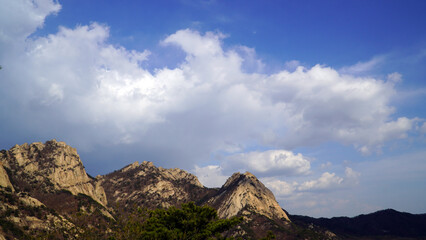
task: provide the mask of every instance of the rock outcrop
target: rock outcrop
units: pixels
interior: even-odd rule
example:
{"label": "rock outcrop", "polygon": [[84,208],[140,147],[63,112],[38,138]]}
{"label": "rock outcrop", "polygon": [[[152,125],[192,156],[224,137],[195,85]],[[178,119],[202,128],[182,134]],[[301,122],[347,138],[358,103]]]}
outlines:
{"label": "rock outcrop", "polygon": [[0,161],[0,187],[6,188],[10,188],[12,192],[13,191],[14,191],[13,185],[11,183],[9,179],[8,175],[6,171],[3,167],[2,161]]}
{"label": "rock outcrop", "polygon": [[248,216],[254,213],[265,216],[270,219],[291,221],[290,220],[287,215],[278,204],[272,192],[263,185],[253,174],[247,172],[243,174],[239,173],[235,173],[230,177],[213,198],[209,199],[207,203],[217,208],[219,216],[223,218],[227,218],[238,215]]}
{"label": "rock outcrop", "polygon": [[21,182],[37,184],[46,191],[57,190],[66,190],[76,195],[80,193],[91,197],[103,205],[107,204],[106,196],[103,188],[87,175],[76,149],[69,146],[62,142],[58,142],[54,139],[43,144],[39,142],[30,144],[16,145],[7,151],[3,150],[0,154],[0,161],[13,172],[14,176]]}
{"label": "rock outcrop", "polygon": [[181,169],[168,169],[154,166],[152,162],[145,161],[140,164],[136,162],[127,166],[122,169],[106,175],[97,177],[97,179],[106,191],[108,202],[112,205],[118,203],[125,207],[131,207],[136,204],[139,206],[144,206],[150,208],[176,206],[186,202],[192,201],[199,202],[201,199],[206,198],[213,194],[215,190],[204,187],[198,180],[197,177]]}

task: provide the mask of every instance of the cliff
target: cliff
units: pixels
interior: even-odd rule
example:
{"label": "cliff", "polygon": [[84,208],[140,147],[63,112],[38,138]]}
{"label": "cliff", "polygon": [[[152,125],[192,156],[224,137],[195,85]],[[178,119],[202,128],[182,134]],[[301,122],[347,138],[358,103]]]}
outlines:
{"label": "cliff", "polygon": [[89,196],[103,205],[107,204],[106,196],[104,189],[87,175],[76,149],[69,146],[62,142],[58,142],[54,139],[43,144],[39,142],[30,144],[16,145],[7,151],[2,151],[0,155],[0,160],[6,167],[10,169],[17,180],[25,185],[25,183],[39,183],[40,187],[47,191],[58,190],[66,190],[76,195],[80,193]]}
{"label": "cliff", "polygon": [[234,173],[221,188],[216,195],[206,202],[217,208],[219,216],[223,218],[227,218],[238,215],[243,215],[248,216],[253,213],[265,216],[271,219],[289,221],[291,220],[278,204],[272,192],[261,183],[253,174],[247,172],[243,174],[239,173]]}

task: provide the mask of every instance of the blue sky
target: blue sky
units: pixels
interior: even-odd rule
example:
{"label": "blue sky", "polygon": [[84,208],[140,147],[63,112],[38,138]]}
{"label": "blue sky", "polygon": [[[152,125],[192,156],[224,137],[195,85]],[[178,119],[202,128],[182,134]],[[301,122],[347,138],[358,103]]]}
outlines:
{"label": "blue sky", "polygon": [[250,171],[260,178],[274,193],[281,206],[291,213],[318,216],[356,215],[386,208],[415,213],[426,213],[423,201],[426,197],[425,105],[426,99],[426,22],[424,1],[128,1],[33,0],[1,1],[0,19],[0,80],[3,86],[0,90],[0,148],[8,149],[15,144],[47,140],[55,138],[76,147],[90,175],[104,174],[136,161],[153,161],[157,166],[182,168],[197,175],[205,186],[219,186],[235,171]]}

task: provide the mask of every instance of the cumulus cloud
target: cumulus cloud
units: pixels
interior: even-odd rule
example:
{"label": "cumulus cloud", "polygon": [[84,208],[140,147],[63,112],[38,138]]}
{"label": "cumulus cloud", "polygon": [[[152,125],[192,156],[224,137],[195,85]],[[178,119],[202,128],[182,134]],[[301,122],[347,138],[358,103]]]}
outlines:
{"label": "cumulus cloud", "polygon": [[306,195],[306,193],[319,192],[330,192],[335,191],[341,189],[350,188],[359,184],[359,178],[361,174],[351,168],[346,167],[344,172],[345,176],[342,177],[337,175],[336,173],[325,172],[321,174],[321,176],[316,179],[298,182],[296,181],[289,182],[284,180],[282,180],[278,177],[267,177],[261,179],[269,189],[274,192],[277,197],[291,200],[293,198],[300,198]]}
{"label": "cumulus cloud", "polygon": [[332,173],[326,172],[322,174],[320,178],[302,183],[298,188],[299,191],[326,190],[326,189],[335,188],[342,184],[343,180],[343,178],[339,177],[334,173]]}
{"label": "cumulus cloud", "polygon": [[[25,39],[37,29],[43,26],[45,18],[48,15],[57,13],[61,8],[60,4],[57,3],[52,0],[24,0],[22,1],[1,1],[2,8],[0,10],[0,41],[4,43],[11,43]],[[0,48],[3,52],[7,48]]]}
{"label": "cumulus cloud", "polygon": [[210,187],[221,187],[226,181],[229,176],[227,176],[223,175],[223,171],[221,167],[217,165],[207,165],[209,166],[201,167],[195,166],[195,169],[193,170],[194,174],[198,177],[199,181],[205,186]]}
{"label": "cumulus cloud", "polygon": [[345,169],[346,181],[350,183],[348,184],[358,184],[359,182],[359,180],[358,180],[361,175],[360,173],[356,171],[349,167],[346,167]]}
{"label": "cumulus cloud", "polygon": [[269,189],[273,192],[275,196],[284,197],[286,197],[294,195],[297,189],[298,184],[297,182],[293,182],[291,183],[277,179],[273,178],[263,178],[262,180]]}
{"label": "cumulus cloud", "polygon": [[[192,167],[195,161],[206,159],[215,152],[233,153],[237,151],[244,151],[252,146],[262,146],[279,149],[291,149],[334,141],[354,146],[360,151],[366,153],[377,150],[387,141],[406,137],[416,120],[403,117],[394,120],[391,116],[396,110],[389,104],[396,92],[394,86],[399,77],[394,74],[386,81],[370,77],[360,77],[350,74],[366,69],[380,59],[348,70],[345,74],[330,67],[319,65],[308,67],[298,66],[297,60],[287,64],[291,71],[284,69],[274,74],[260,73],[263,62],[255,60],[255,50],[241,46],[230,48],[224,47],[225,35],[218,32],[201,33],[188,29],[179,30],[162,40],[163,45],[173,45],[182,49],[187,57],[175,68],[159,68],[152,71],[143,68],[141,63],[149,60],[149,51],[138,52],[108,43],[109,27],[96,23],[69,28],[61,27],[56,34],[28,37],[43,25],[45,17],[60,11],[60,5],[52,1],[23,1],[2,1],[2,5],[0,27],[0,58],[3,68],[1,72],[1,105],[10,113],[2,119],[9,128],[23,129],[39,136],[49,132],[78,146],[90,143],[94,145],[123,144],[134,144],[153,160],[176,158]],[[309,161],[301,155],[283,151],[270,151],[262,153],[254,152],[231,157],[236,163],[248,158],[244,166],[255,172],[269,174],[276,170],[289,174],[306,174],[310,169]],[[330,174],[322,177],[330,182],[338,182],[337,177]]]}
{"label": "cumulus cloud", "polygon": [[301,175],[305,175],[309,173],[310,169],[310,161],[301,154],[300,153],[296,154],[290,151],[282,150],[268,150],[270,151],[257,152],[250,152],[232,155],[227,158],[226,165],[230,165],[229,168],[234,169],[243,169],[252,172],[256,174],[272,176],[275,175],[284,175],[288,176]]}

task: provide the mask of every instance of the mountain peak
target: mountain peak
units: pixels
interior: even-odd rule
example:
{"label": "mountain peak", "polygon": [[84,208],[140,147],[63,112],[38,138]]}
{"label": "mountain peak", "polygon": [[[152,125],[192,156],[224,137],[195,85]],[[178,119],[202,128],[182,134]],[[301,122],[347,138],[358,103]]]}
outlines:
{"label": "mountain peak", "polygon": [[198,181],[197,177],[183,170],[176,168],[167,169],[161,167],[157,167],[151,162],[145,161],[140,164],[135,162],[119,170],[106,175],[99,178],[101,184],[106,190],[108,198],[108,202],[122,202],[124,206],[131,206],[135,204],[142,205],[153,208],[160,206],[166,208],[172,206],[177,206],[180,204],[191,201],[196,201],[213,191],[206,188]]}
{"label": "mountain peak", "polygon": [[18,178],[24,179],[28,182],[33,182],[39,184],[43,184],[45,191],[50,191],[63,189],[67,190],[76,195],[81,193],[89,196],[105,206],[107,202],[104,190],[101,186],[95,184],[87,174],[81,161],[76,149],[68,145],[64,142],[59,142],[54,139],[44,143],[38,142],[28,144],[16,145],[9,150],[0,155],[0,160],[5,166],[13,171],[13,175]]}
{"label": "mountain peak", "polygon": [[238,215],[249,215],[253,213],[262,215],[272,219],[282,219],[290,221],[287,215],[278,204],[272,192],[267,188],[250,172],[241,173],[237,172],[232,175],[221,188],[216,196],[209,200],[209,203],[218,208],[218,213],[220,217],[227,218]]}

